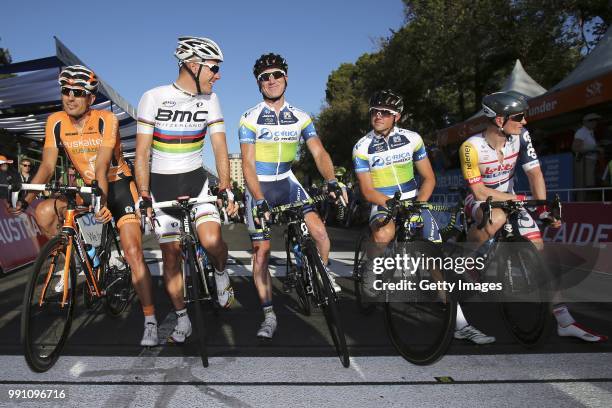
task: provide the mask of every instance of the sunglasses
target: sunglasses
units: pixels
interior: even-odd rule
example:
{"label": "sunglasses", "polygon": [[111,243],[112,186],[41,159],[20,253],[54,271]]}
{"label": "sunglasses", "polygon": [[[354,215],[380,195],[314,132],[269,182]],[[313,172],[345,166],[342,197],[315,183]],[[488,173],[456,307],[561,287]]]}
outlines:
{"label": "sunglasses", "polygon": [[272,76],[275,79],[279,79],[285,76],[287,74],[283,71],[281,70],[278,70],[274,71],[260,74],[257,78],[258,82],[262,82],[271,80]]}
{"label": "sunglasses", "polygon": [[522,122],[525,117],[525,113],[520,113],[509,117],[510,120],[516,122]]}
{"label": "sunglasses", "polygon": [[385,117],[390,117],[396,115],[396,112],[387,109],[371,108],[370,109],[370,115],[373,116],[379,116],[387,118]]}
{"label": "sunglasses", "polygon": [[31,167],[31,165],[29,164],[22,164],[22,167]]}
{"label": "sunglasses", "polygon": [[208,67],[213,74],[217,74],[219,72],[220,68],[221,67],[217,64],[210,63],[204,62],[200,62],[192,61],[195,62],[198,64]]}
{"label": "sunglasses", "polygon": [[61,90],[61,94],[66,96],[70,96],[71,93],[74,97],[83,97],[89,95],[90,93],[89,91],[82,89],[76,89],[72,88],[62,87]]}

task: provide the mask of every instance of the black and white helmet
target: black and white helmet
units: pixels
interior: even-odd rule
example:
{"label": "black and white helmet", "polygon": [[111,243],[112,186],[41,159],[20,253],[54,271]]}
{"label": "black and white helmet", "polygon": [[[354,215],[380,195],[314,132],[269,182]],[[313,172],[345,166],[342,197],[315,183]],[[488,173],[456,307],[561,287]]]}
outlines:
{"label": "black and white helmet", "polygon": [[256,78],[263,72],[268,69],[273,68],[277,68],[283,70],[287,75],[288,71],[288,66],[286,61],[281,55],[272,53],[268,53],[260,56],[256,61],[253,68],[253,73]]}
{"label": "black and white helmet", "polygon": [[72,65],[64,68],[59,75],[58,82],[61,87],[76,88],[82,88],[92,93],[96,93],[98,88],[99,82],[95,73],[91,70],[81,65]]}
{"label": "black and white helmet", "polygon": [[524,112],[528,110],[527,98],[524,94],[514,91],[508,91],[504,92],[496,92],[485,96],[482,100],[482,106],[485,116],[492,118],[498,116],[502,116],[506,118],[513,115]]}
{"label": "black and white helmet", "polygon": [[174,56],[182,63],[191,60],[199,61],[208,60],[217,60],[221,62],[223,61],[223,54],[219,46],[215,42],[208,38],[200,37],[183,36],[178,38],[178,44]]}
{"label": "black and white helmet", "polygon": [[391,90],[388,89],[375,92],[371,97],[369,101],[369,108],[384,108],[400,113],[403,111],[403,101],[402,97],[395,93]]}

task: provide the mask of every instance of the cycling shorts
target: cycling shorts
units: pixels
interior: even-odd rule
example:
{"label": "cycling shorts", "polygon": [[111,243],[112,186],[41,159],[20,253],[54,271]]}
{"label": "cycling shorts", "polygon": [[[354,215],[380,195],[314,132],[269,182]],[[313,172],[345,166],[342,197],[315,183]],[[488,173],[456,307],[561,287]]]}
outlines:
{"label": "cycling shorts", "polygon": [[[310,198],[306,191],[301,185],[292,172],[289,176],[283,179],[274,181],[259,181],[260,188],[264,196],[270,207],[278,206]],[[245,191],[246,205],[246,211],[247,223],[250,237],[252,241],[270,240],[269,232],[266,235],[260,227],[255,225],[252,211],[255,206],[255,201],[248,189]],[[303,207],[303,214],[314,211],[313,206],[309,205]]]}
{"label": "cycling shorts", "polygon": [[[186,173],[172,174],[167,174],[151,173],[151,180],[150,191],[153,202],[170,201],[182,196],[188,196],[194,198],[204,198],[210,195],[207,176],[203,168],[200,168]],[[180,223],[181,211],[169,209],[155,210],[156,218],[155,230],[157,238],[160,244],[178,241],[180,237]],[[217,222],[220,226],[220,217],[215,203],[203,203],[194,207],[196,228],[205,222]]]}
{"label": "cycling shorts", "polygon": [[[528,211],[524,209],[517,214],[519,215],[510,220],[515,229],[519,231],[520,235],[526,239],[531,240],[537,240],[542,239],[540,229]],[[484,201],[476,201],[473,194],[467,194],[465,202],[465,209],[466,215],[474,221],[477,221],[476,215],[480,205]]]}
{"label": "cycling shorts", "polygon": [[[141,223],[135,212],[136,206],[135,204],[138,200],[137,188],[133,179],[130,175],[129,177],[108,183],[107,207],[111,213],[115,222],[116,226],[119,230],[123,224],[130,223]],[[88,194],[79,195],[80,200],[76,200],[78,204],[89,206],[91,202],[91,196]]]}

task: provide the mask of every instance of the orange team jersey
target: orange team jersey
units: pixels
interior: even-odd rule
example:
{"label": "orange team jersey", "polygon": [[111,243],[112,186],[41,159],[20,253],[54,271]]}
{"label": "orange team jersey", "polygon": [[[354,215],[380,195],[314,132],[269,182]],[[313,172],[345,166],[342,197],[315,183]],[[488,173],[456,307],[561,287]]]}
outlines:
{"label": "orange team jersey", "polygon": [[95,177],[95,166],[99,147],[109,147],[113,149],[113,154],[107,175],[109,183],[131,176],[130,169],[123,157],[121,147],[118,120],[114,114],[109,111],[91,109],[81,133],[76,129],[67,113],[63,111],[54,113],[47,118],[44,148],[64,148],[70,160],[88,186]]}

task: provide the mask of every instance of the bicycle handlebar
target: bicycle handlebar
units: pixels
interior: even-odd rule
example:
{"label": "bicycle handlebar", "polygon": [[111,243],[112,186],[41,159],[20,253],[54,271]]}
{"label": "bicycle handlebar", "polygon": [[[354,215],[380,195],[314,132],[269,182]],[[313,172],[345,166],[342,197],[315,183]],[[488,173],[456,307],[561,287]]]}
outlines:
{"label": "bicycle handlebar", "polygon": [[549,206],[554,218],[561,219],[561,203],[558,195],[555,195],[554,199],[550,201],[546,200],[511,200],[493,201],[493,197],[489,196],[486,201],[481,203],[480,207],[483,213],[483,216],[481,221],[477,227],[479,229],[483,229],[487,223],[492,224],[492,208],[499,208],[505,211],[514,211],[526,207],[533,207],[545,205]]}
{"label": "bicycle handlebar", "polygon": [[8,188],[11,193],[11,202],[13,207],[17,205],[18,196],[21,191],[47,191],[53,193],[60,193],[64,194],[69,193],[91,194],[91,202],[95,213],[100,212],[101,202],[101,192],[97,182],[97,180],[93,180],[91,186],[72,186],[62,185],[58,183],[39,184],[25,183],[15,183],[8,185],[1,185]]}

